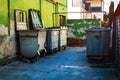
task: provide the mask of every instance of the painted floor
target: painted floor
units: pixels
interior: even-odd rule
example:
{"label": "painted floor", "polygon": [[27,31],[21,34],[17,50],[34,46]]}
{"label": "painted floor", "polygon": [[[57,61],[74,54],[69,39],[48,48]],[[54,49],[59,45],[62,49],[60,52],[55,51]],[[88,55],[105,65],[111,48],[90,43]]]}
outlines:
{"label": "painted floor", "polygon": [[3,66],[0,67],[0,80],[119,80],[114,65],[112,65],[108,63],[88,63],[86,56],[86,49],[83,47],[70,47],[65,50],[63,50],[52,55],[44,57],[45,58],[40,58],[40,60],[34,63],[25,63],[18,61],[13,62],[10,64]]}

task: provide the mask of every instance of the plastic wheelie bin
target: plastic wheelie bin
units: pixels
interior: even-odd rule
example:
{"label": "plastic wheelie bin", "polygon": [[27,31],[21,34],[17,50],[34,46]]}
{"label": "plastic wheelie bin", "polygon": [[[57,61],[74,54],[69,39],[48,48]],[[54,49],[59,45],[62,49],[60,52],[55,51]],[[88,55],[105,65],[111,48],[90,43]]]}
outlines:
{"label": "plastic wheelie bin", "polygon": [[53,29],[55,28],[49,28],[51,29],[47,29],[47,33],[46,42],[47,45],[46,48],[48,52],[53,52],[58,50],[58,42],[59,30],[61,29],[55,29],[57,28]]}
{"label": "plastic wheelie bin", "polygon": [[65,27],[60,27],[59,34],[59,38],[58,42],[59,40],[58,45],[60,49],[65,49],[67,45],[67,28]]}

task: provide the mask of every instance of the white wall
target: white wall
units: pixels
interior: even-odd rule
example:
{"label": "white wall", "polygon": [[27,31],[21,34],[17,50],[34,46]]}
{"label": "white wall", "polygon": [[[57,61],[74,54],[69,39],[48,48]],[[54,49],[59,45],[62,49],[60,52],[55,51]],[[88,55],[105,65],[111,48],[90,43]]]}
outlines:
{"label": "white wall", "polygon": [[[89,13],[83,13],[85,14],[81,13],[68,13],[68,19],[81,19],[85,18],[83,19],[89,18],[93,18],[93,15],[95,14],[97,18],[101,18],[99,19],[103,20],[103,13],[92,13],[93,14]],[[68,0],[68,12],[81,12],[85,11],[82,7],[83,4],[81,2],[80,6],[73,6],[72,1],[72,0]],[[80,2],[78,0],[76,1]],[[74,1],[76,0],[73,0]],[[78,4],[77,3],[77,5],[78,5]]]}
{"label": "white wall", "polygon": [[[82,12],[83,9],[81,7],[82,7],[82,3],[79,4],[80,6],[73,6],[73,4],[72,4],[72,0],[68,0],[68,12]],[[83,15],[82,15],[83,13],[68,13],[68,19],[79,19],[83,17]],[[75,0],[73,0],[74,2]],[[77,0],[79,2],[79,0]],[[78,4],[77,5],[78,5]],[[81,7],[80,7],[81,6]]]}

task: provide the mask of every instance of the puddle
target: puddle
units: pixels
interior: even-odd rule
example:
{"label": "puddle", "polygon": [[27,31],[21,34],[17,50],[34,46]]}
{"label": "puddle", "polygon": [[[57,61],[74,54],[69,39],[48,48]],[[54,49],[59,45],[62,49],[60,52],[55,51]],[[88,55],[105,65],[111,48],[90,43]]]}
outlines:
{"label": "puddle", "polygon": [[115,68],[110,66],[111,65],[99,64],[89,64],[91,65],[84,66],[80,66],[68,65],[60,65],[55,67],[58,68],[67,68],[78,69],[82,69],[85,68],[83,69],[87,68],[85,69],[92,68]]}
{"label": "puddle", "polygon": [[68,68],[79,69],[86,68],[90,68],[86,66],[79,66],[67,65],[60,65],[56,67],[59,68]]}

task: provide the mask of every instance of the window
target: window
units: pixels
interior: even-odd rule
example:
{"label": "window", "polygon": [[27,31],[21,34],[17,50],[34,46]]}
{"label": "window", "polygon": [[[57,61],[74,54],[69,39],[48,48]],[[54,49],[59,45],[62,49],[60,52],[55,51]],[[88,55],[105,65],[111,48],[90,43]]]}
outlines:
{"label": "window", "polygon": [[72,7],[80,7],[80,4],[81,0],[72,0]]}

